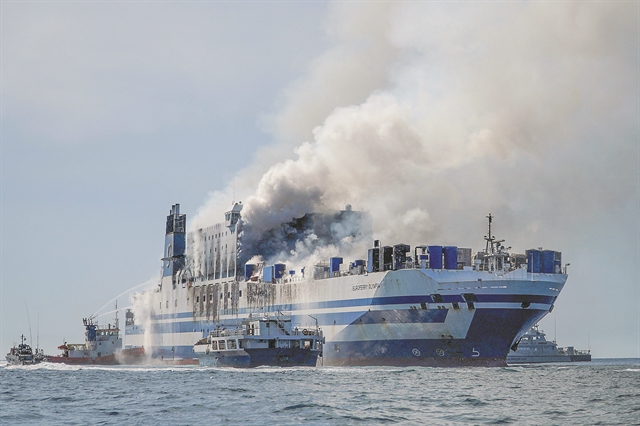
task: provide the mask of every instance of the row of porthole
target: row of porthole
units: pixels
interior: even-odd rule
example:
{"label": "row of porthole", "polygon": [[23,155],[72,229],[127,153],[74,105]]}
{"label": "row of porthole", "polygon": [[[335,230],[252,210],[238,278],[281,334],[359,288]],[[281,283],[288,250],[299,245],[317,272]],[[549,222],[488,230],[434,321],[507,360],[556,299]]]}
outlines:
{"label": "row of porthole", "polygon": [[[435,351],[437,355],[441,357],[445,355],[445,354],[444,350],[440,348],[436,348]],[[419,349],[415,348],[412,351],[413,355],[417,357],[421,356],[421,352]],[[336,344],[334,344],[333,348],[335,352],[340,352],[340,347]]]}
{"label": "row of porthole", "polygon": [[[242,290],[239,290],[238,294],[238,298],[242,297]],[[196,303],[200,303],[200,296],[196,296]],[[227,298],[231,298],[231,291],[227,292]],[[213,299],[213,295],[211,294],[209,294],[209,301],[212,301]],[[201,302],[205,303],[206,301],[206,296],[203,296],[203,301]],[[220,300],[224,299],[223,298],[223,294],[221,292],[220,296]]]}

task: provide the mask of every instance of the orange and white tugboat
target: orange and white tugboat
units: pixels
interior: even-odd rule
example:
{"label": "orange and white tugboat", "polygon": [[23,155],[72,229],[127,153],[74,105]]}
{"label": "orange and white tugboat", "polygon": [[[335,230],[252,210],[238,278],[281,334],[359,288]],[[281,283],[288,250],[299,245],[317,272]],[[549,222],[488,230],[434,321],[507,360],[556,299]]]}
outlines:
{"label": "orange and white tugboat", "polygon": [[108,324],[107,327],[101,327],[94,322],[95,316],[82,319],[85,327],[85,343],[81,344],[70,344],[66,342],[57,348],[63,351],[60,355],[47,357],[49,362],[71,364],[91,364],[104,365],[133,364],[142,363],[144,359],[144,347],[137,347],[122,349],[122,342],[117,315],[115,321],[115,325]]}

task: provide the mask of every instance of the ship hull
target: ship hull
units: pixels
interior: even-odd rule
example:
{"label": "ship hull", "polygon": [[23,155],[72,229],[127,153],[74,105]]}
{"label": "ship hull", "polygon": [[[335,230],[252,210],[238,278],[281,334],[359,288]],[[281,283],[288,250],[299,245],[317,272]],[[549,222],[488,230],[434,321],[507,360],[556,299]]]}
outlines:
{"label": "ship hull", "polygon": [[36,359],[32,356],[22,356],[8,355],[7,354],[6,359],[8,365],[31,365],[40,363],[41,361]]}
{"label": "ship hull", "polygon": [[115,354],[111,354],[103,357],[94,358],[86,357],[79,357],[57,356],[48,356],[48,362],[55,363],[60,363],[72,365],[118,365]]}
{"label": "ship hull", "polygon": [[304,366],[315,367],[317,363],[319,351],[311,351],[302,349],[286,348],[266,348],[262,349],[252,349],[232,351],[214,351],[207,354],[198,354],[199,361],[201,366],[226,367],[251,368],[262,366],[283,367],[295,367]]}
{"label": "ship hull", "polygon": [[550,311],[566,280],[566,274],[531,274],[521,270],[500,276],[486,272],[411,269],[332,278],[322,280],[271,284],[237,283],[240,296],[235,307],[224,299],[227,292],[217,290],[215,285],[201,287],[212,292],[206,304],[196,305],[198,287],[163,286],[154,293],[150,306],[171,307],[153,312],[148,323],[126,327],[127,343],[146,346],[154,357],[194,357],[193,344],[217,326],[233,324],[251,314],[269,312],[290,312],[293,323],[301,328],[314,326],[315,322],[322,328],[326,341],[321,359],[324,366],[390,365],[394,366],[504,366],[511,345],[531,327]]}
{"label": "ship hull", "polygon": [[579,362],[591,362],[591,354],[587,355],[571,355],[527,356],[510,356],[506,359],[508,364],[527,364],[550,363]]}

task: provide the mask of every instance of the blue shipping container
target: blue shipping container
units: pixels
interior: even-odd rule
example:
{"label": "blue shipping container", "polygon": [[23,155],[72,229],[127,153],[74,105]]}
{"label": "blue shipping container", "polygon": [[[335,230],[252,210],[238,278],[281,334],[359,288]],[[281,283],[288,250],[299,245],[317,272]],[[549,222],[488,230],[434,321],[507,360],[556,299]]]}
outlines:
{"label": "blue shipping container", "polygon": [[444,265],[445,269],[452,270],[457,269],[457,265],[458,249],[456,246],[446,246],[443,248],[444,256]]}
{"label": "blue shipping container", "polygon": [[545,250],[543,251],[542,252],[542,262],[541,272],[546,273],[554,273],[554,266],[555,252],[551,250]]}
{"label": "blue shipping container", "polygon": [[274,278],[274,267],[272,266],[265,266],[263,270],[263,281],[266,282],[273,282]]}
{"label": "blue shipping container", "polygon": [[286,269],[286,265],[284,264],[275,264],[274,267],[274,278],[279,279],[283,277],[285,273]]}
{"label": "blue shipping container", "polygon": [[255,272],[256,265],[254,264],[245,264],[245,280],[249,280],[253,274],[254,270]]}
{"label": "blue shipping container", "polygon": [[335,275],[335,273],[340,271],[340,266],[343,262],[343,258],[339,257],[333,257],[331,258],[330,259],[330,277],[336,276]]}
{"label": "blue shipping container", "polygon": [[429,255],[430,259],[430,263],[429,267],[432,269],[442,269],[443,264],[442,253],[442,246],[428,246]]}

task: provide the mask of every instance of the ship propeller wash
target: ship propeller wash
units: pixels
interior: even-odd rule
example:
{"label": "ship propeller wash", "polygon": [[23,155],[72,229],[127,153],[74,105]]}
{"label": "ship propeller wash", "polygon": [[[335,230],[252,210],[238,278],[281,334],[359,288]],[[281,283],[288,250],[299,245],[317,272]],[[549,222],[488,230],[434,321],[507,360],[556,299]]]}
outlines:
{"label": "ship propeller wash", "polygon": [[[310,330],[320,326],[323,334],[322,363],[327,366],[389,365],[396,366],[504,366],[510,347],[551,310],[567,279],[559,251],[532,249],[523,254],[512,254],[492,235],[490,214],[485,248],[474,254],[470,248],[432,244],[383,246],[377,241],[359,258],[346,260],[338,253],[325,261],[300,270],[291,270],[283,263],[268,263],[270,250],[275,246],[290,252],[306,236],[313,235],[321,242],[339,241],[345,237],[370,239],[370,216],[350,208],[330,214],[306,214],[250,240],[251,224],[242,222],[242,203],[235,203],[220,223],[186,233],[186,217],[175,204],[167,217],[161,279],[156,288],[136,296],[137,304],[143,303],[145,315],[136,315],[136,311],[127,311],[126,342],[134,346],[144,346],[151,356],[161,358],[203,359],[203,354],[221,334],[218,330],[230,324],[246,325],[257,318],[287,312],[293,330]],[[268,262],[254,262],[259,254]],[[249,336],[240,331],[243,340]]]}

